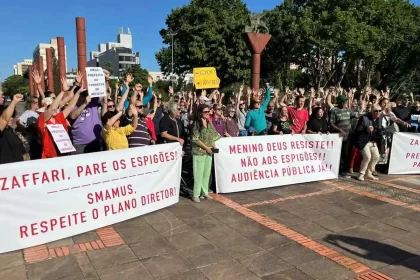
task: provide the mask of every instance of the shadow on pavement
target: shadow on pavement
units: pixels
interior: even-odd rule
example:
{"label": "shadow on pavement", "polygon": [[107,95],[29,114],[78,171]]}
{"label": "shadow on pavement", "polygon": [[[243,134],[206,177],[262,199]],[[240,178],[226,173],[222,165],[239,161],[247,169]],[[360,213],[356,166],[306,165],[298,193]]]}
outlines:
{"label": "shadow on pavement", "polygon": [[416,254],[406,251],[392,245],[358,237],[354,237],[330,234],[326,236],[323,240],[328,243],[349,253],[348,257],[354,256],[362,262],[366,260],[376,261],[393,265],[403,266],[414,271],[420,272],[420,256]]}

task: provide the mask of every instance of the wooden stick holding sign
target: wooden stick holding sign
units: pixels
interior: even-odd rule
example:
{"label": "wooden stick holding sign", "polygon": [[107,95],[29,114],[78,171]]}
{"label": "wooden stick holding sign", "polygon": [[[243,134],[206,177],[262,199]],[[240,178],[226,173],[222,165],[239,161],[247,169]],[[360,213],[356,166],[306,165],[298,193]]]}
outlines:
{"label": "wooden stick holding sign", "polygon": [[52,136],[53,139],[56,145],[60,152],[60,153],[64,153],[75,152],[76,150],[73,146],[71,141],[67,132],[64,128],[62,124],[48,124],[47,127]]}
{"label": "wooden stick holding sign", "polygon": [[103,69],[100,67],[86,67],[86,71],[88,87],[88,92],[91,97],[103,97],[107,95],[106,86],[105,75]]}

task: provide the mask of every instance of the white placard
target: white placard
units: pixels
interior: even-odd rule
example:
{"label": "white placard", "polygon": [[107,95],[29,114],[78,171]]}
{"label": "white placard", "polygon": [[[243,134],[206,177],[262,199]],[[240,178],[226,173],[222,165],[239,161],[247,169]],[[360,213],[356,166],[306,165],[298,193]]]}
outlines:
{"label": "white placard", "polygon": [[102,68],[100,67],[86,67],[86,72],[88,87],[88,92],[91,97],[102,97],[107,95],[106,90],[106,86],[105,75]]}
{"label": "white placard", "polygon": [[72,143],[67,132],[62,124],[48,124],[47,127],[52,136],[53,139],[56,145],[60,152],[61,153],[65,154],[63,153],[75,152],[76,150],[72,144]]}
{"label": "white placard", "polygon": [[308,134],[300,135],[263,136],[223,138],[215,142],[220,153],[215,154],[216,185],[217,192],[224,193],[237,192],[307,182],[338,178],[342,139],[338,134],[322,135]]}
{"label": "white placard", "polygon": [[182,148],[178,143],[167,144],[88,154],[7,164],[2,165],[0,177],[0,218],[1,224],[0,237],[0,253],[16,250],[50,242],[96,229],[142,215],[177,203],[179,199]]}
{"label": "white placard", "polygon": [[420,174],[420,134],[414,133],[394,133],[392,141],[392,146],[388,174]]}

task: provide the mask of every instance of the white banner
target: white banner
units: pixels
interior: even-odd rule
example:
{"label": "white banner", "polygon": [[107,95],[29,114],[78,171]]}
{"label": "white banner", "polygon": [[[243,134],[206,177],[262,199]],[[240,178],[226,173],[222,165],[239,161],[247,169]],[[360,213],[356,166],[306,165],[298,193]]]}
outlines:
{"label": "white banner", "polygon": [[223,138],[215,143],[220,152],[215,155],[216,185],[218,193],[228,193],[267,188],[278,186],[338,178],[342,140],[337,134],[321,135],[300,135],[266,136]]}
{"label": "white banner", "polygon": [[72,143],[67,132],[62,124],[49,124],[51,125],[47,125],[47,127],[52,136],[53,139],[56,145],[60,152],[61,153],[67,153],[76,151],[76,150],[72,144]]}
{"label": "white banner", "polygon": [[420,134],[414,133],[395,133],[393,136],[391,153],[388,174],[420,174]]}
{"label": "white banner", "polygon": [[105,75],[102,68],[100,67],[86,67],[86,71],[88,87],[88,92],[91,97],[101,97],[106,96],[106,86]]}
{"label": "white banner", "polygon": [[0,183],[0,253],[21,249],[57,240],[89,231],[136,217],[174,204],[179,201],[179,194],[181,167],[181,146],[177,143],[168,144],[56,158],[21,162],[1,166]]}

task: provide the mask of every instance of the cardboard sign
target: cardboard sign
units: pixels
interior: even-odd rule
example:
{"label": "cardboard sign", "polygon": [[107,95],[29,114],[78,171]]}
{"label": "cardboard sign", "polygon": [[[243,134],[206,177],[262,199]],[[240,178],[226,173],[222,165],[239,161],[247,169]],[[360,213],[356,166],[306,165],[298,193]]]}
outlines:
{"label": "cardboard sign", "polygon": [[64,128],[62,124],[49,124],[51,125],[47,125],[48,131],[49,130],[56,145],[60,152],[61,153],[67,153],[76,151],[72,144],[72,143],[67,132]]}
{"label": "cardboard sign", "polygon": [[105,75],[102,68],[100,67],[87,67],[86,70],[86,75],[88,86],[88,92],[91,97],[101,97],[106,96],[106,86]]}
{"label": "cardboard sign", "polygon": [[216,69],[213,67],[205,67],[203,68],[194,68],[193,70],[194,82],[196,89],[204,89],[215,88],[219,88],[220,83],[218,78],[217,76]]}

